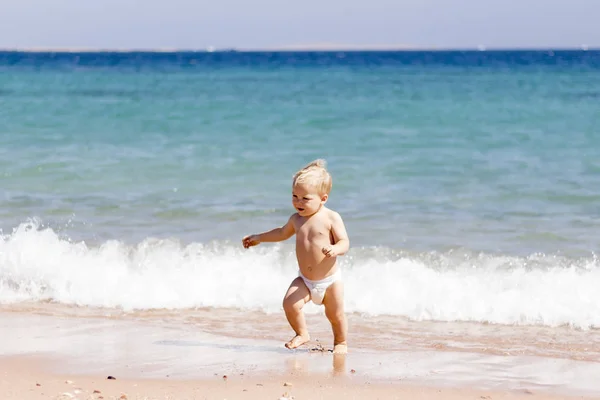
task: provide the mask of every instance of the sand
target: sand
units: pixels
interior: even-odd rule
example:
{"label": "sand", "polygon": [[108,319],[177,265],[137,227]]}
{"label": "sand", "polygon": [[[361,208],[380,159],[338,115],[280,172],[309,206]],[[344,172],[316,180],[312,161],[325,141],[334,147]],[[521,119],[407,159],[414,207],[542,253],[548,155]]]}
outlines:
{"label": "sand", "polygon": [[391,353],[354,348],[347,356],[335,356],[328,352],[292,351],[283,348],[283,342],[249,337],[245,338],[217,335],[199,331],[193,326],[173,326],[160,321],[146,321],[112,318],[67,317],[29,314],[21,312],[2,312],[0,320],[0,399],[268,399],[532,399],[585,399],[600,398],[598,363],[573,360],[507,357],[433,350],[425,352],[400,351]]}
{"label": "sand", "polygon": [[[436,388],[389,382],[372,383],[359,378],[312,376],[302,377],[273,371],[269,374],[254,374],[248,371],[232,375],[217,374],[212,378],[192,380],[173,379],[167,376],[161,379],[134,379],[115,376],[109,380],[107,376],[52,373],[53,368],[59,363],[69,361],[26,356],[0,358],[0,398],[5,400],[52,399],[224,399],[247,399],[251,400],[266,399],[411,399],[444,399],[448,400],[469,399],[564,399],[568,397],[536,393],[529,390],[523,390],[499,392],[462,388]],[[571,397],[584,399],[585,397]]]}

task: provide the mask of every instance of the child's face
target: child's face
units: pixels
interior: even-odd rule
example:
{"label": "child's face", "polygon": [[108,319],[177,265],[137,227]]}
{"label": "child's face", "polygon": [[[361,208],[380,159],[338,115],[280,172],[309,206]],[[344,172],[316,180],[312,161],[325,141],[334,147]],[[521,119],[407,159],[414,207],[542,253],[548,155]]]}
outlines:
{"label": "child's face", "polygon": [[292,202],[294,207],[300,216],[309,216],[316,213],[327,200],[328,194],[320,195],[314,187],[302,184],[297,184],[293,186],[292,195]]}

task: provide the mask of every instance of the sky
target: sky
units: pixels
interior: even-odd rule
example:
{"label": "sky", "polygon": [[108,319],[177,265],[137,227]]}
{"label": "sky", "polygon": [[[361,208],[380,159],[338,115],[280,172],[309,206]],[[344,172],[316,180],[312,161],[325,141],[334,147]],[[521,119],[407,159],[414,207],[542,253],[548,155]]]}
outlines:
{"label": "sky", "polygon": [[341,45],[365,46],[375,45],[446,48],[474,48],[481,45],[491,48],[540,47],[549,48],[579,47],[584,44],[590,47],[600,47],[600,0],[308,0],[296,1],[274,0],[50,0],[0,0],[0,48],[31,48],[176,49],[235,48],[268,48],[300,45],[311,46],[327,43]]}

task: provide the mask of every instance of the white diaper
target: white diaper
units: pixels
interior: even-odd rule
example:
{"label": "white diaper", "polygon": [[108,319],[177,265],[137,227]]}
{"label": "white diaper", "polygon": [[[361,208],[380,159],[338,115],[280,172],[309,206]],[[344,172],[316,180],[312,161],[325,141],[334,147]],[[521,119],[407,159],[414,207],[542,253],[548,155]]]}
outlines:
{"label": "white diaper", "polygon": [[341,279],[341,271],[339,268],[336,272],[322,280],[314,281],[307,279],[299,270],[299,275],[303,280],[305,284],[309,290],[311,299],[315,305],[321,305],[323,301],[327,288],[337,281]]}

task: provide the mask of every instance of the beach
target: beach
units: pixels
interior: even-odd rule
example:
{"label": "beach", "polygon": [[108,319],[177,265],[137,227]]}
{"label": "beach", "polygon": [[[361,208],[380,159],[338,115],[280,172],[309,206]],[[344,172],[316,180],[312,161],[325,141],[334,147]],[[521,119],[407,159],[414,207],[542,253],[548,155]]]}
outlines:
{"label": "beach", "polygon": [[[598,100],[600,91],[600,52],[591,50],[399,51],[371,51],[327,45],[312,51],[301,47],[260,52],[90,51],[0,51],[0,387],[0,399],[57,398],[202,399],[425,398],[597,398],[600,394],[600,263],[598,256],[600,157]],[[281,226],[291,216],[291,179],[297,170],[315,158],[326,158],[334,183],[326,205],[342,215],[350,238],[350,251],[338,259],[345,288],[345,309],[349,324],[349,355],[332,356],[332,332],[322,308],[310,303],[304,308],[311,337],[310,344],[292,352],[282,345],[293,336],[282,309],[282,296],[298,272],[293,240],[243,249],[241,237]]]}
{"label": "beach", "polygon": [[75,375],[48,373],[44,368],[49,369],[54,365],[51,361],[26,359],[3,359],[0,363],[3,371],[0,381],[0,394],[4,400],[20,399],[24,400],[45,398],[58,399],[186,399],[247,399],[251,400],[268,399],[406,399],[443,399],[447,400],[478,399],[590,399],[594,397],[574,396],[561,396],[541,394],[527,390],[503,391],[494,391],[471,389],[442,388],[396,383],[374,383],[344,379],[325,378],[318,376],[299,376],[292,374],[249,375],[223,376],[191,380],[171,379],[167,377],[160,379],[131,378],[110,380],[103,377],[79,374]]}
{"label": "beach", "polygon": [[217,335],[158,320],[134,321],[100,316],[90,318],[26,314],[4,311],[2,315],[2,331],[0,395],[4,399],[63,398],[119,398],[123,393],[130,399],[254,399],[373,398],[462,399],[466,398],[517,399],[534,397],[542,399],[600,398],[597,377],[600,372],[597,363],[538,356],[506,356],[450,351],[440,347],[426,351],[391,351],[355,348],[345,357],[320,350],[319,344],[313,341],[310,346],[294,351],[284,349],[281,341]]}

